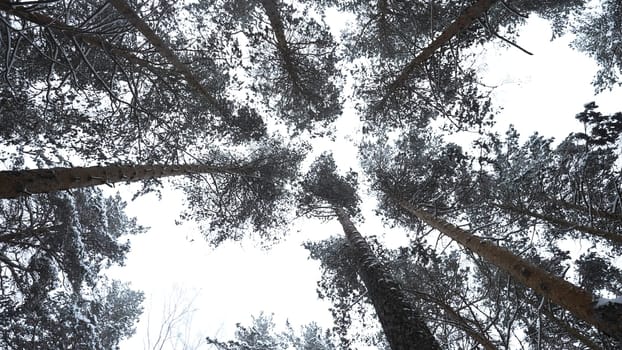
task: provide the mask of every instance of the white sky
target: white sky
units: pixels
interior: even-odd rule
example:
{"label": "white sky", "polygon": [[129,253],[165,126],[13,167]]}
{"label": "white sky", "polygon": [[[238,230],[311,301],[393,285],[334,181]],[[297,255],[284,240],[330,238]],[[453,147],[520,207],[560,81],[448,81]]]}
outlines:
{"label": "white sky", "polygon": [[[182,205],[181,193],[166,190],[160,203],[152,194],[138,199],[128,207],[128,214],[137,216],[141,222],[152,227],[149,233],[132,238],[132,249],[125,267],[112,270],[112,276],[129,279],[134,287],[145,291],[147,297],[152,299],[144,304],[152,306],[151,323],[157,325],[162,309],[162,304],[168,301],[169,295],[179,288],[186,290],[186,298],[196,297],[192,307],[198,309],[194,316],[194,331],[198,332],[201,338],[208,336],[228,339],[232,337],[236,322],[247,323],[251,315],[258,315],[261,311],[274,312],[276,321],[284,321],[286,316],[294,324],[304,324],[313,321],[330,324],[331,318],[326,302],[317,307],[316,282],[320,278],[319,264],[306,260],[306,250],[300,246],[302,236],[293,231],[288,239],[267,251],[248,244],[228,242],[213,251],[191,225],[176,226],[174,221],[179,218],[179,209]],[[122,349],[140,349],[145,335],[145,323],[138,325],[139,333],[124,345]],[[314,236],[327,237],[331,226],[327,225],[320,228],[323,232],[315,232]],[[332,224],[332,233],[336,231],[337,226]]]}
{"label": "white sky", "polygon": [[[318,239],[340,234],[341,230],[337,223],[313,224],[305,220],[293,228],[289,238],[266,252],[249,244],[227,243],[215,250],[210,248],[191,225],[176,226],[174,222],[179,216],[182,201],[180,192],[164,191],[162,202],[149,195],[128,204],[128,215],[137,217],[140,223],[151,228],[148,233],[132,238],[132,248],[125,267],[112,269],[109,276],[131,281],[133,287],[146,293],[145,311],[134,337],[122,343],[122,349],[143,349],[148,317],[152,326],[158,325],[162,309],[171,295],[181,290],[187,299],[195,297],[193,306],[196,310],[189,328],[179,330],[190,334],[191,339],[198,340],[210,335],[224,341],[232,338],[236,323],[248,324],[251,316],[263,311],[275,314],[277,324],[282,324],[287,317],[295,327],[313,321],[329,327],[332,322],[327,303],[318,300],[315,291],[320,274],[317,262],[308,260],[308,254],[299,244],[307,238]],[[514,48],[488,51],[482,58],[485,65],[484,84],[498,86],[493,99],[497,106],[504,106],[497,118],[498,128],[502,133],[510,123],[514,124],[524,137],[535,131],[547,136],[565,137],[569,132],[582,130],[574,115],[582,111],[585,103],[595,100],[604,114],[621,111],[622,107],[615,97],[620,95],[620,89],[595,97],[591,84],[597,65],[589,58],[568,48],[569,38],[549,42],[551,35],[545,20],[532,19],[526,27],[521,29],[517,43],[535,55],[529,56]],[[356,150],[353,140],[347,137],[353,130],[352,118],[356,118],[350,110],[337,123],[337,143],[325,143],[324,149],[333,149],[337,162],[352,162],[356,157]],[[376,217],[366,214],[366,223],[357,225],[364,235],[381,234],[384,230]],[[391,242],[399,242],[404,233],[391,232]],[[128,199],[133,192],[130,186],[119,186]],[[154,328],[150,331],[152,339],[158,331]]]}

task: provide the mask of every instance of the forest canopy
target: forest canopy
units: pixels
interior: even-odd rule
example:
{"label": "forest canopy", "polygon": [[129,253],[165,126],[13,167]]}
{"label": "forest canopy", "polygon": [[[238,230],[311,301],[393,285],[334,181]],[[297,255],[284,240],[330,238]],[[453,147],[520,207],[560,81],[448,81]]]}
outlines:
{"label": "forest canopy", "polygon": [[[340,235],[320,241],[308,232],[304,246],[321,271],[316,293],[331,304],[332,325],[309,324],[277,331],[272,317],[260,313],[249,326],[238,324],[234,339],[204,338],[197,346],[218,349],[347,349],[368,346],[391,349],[618,349],[622,344],[622,175],[620,167],[622,112],[604,112],[590,99],[573,115],[542,115],[556,123],[576,122],[583,127],[556,139],[544,134],[521,135],[514,126],[502,131],[496,125],[505,103],[483,79],[482,53],[514,49],[527,57],[534,54],[516,40],[533,17],[548,21],[553,40],[572,37],[571,47],[592,58],[599,67],[592,81],[594,96],[622,85],[622,6],[619,1],[366,0],[202,0],[179,2],[165,0],[27,1],[0,0],[0,349],[113,349],[135,332],[145,296],[129,284],[106,277],[108,267],[123,265],[130,250],[129,237],[150,233],[125,212],[126,200],[164,191],[177,191],[185,196],[180,221],[195,224],[213,251],[230,241],[245,241],[267,249],[295,233],[296,222],[316,231],[329,222],[339,223]],[[383,231],[402,232],[405,244],[388,246]],[[358,156],[345,160],[336,155],[343,144],[357,148]],[[162,326],[160,346],[172,337],[173,321]],[[366,223],[370,217],[382,219],[381,233]],[[142,189],[128,194],[125,183],[139,183]],[[346,124],[355,130],[346,136],[337,129]]]}

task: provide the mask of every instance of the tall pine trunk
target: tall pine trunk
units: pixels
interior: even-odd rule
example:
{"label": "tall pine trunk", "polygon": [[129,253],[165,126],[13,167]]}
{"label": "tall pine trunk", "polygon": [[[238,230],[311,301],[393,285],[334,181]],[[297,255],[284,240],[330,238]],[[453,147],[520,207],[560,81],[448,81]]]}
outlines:
{"label": "tall pine trunk", "polygon": [[228,112],[224,109],[222,104],[207,89],[199,80],[186,64],[184,64],[173,50],[169,46],[164,39],[160,38],[148,24],[139,17],[136,13],[129,5],[126,0],[110,0],[110,4],[122,15],[137,29],[142,33],[145,37],[158,51],[164,57],[170,62],[177,71],[181,73],[186,81],[194,90],[205,98],[207,102],[223,116],[228,116]]}
{"label": "tall pine trunk", "polygon": [[242,176],[251,176],[249,171],[241,167],[227,166],[215,166],[196,164],[186,165],[118,165],[85,167],[38,169],[0,172],[0,198],[14,198],[24,195],[39,193],[47,193],[56,191],[73,189],[120,182],[131,182],[156,178],[204,173],[236,174]]}
{"label": "tall pine trunk", "polygon": [[439,48],[448,43],[450,39],[469,27],[472,23],[484,14],[497,0],[478,0],[470,6],[436,38],[414,58],[403,68],[399,76],[387,86],[385,94],[378,106],[380,109],[392,95],[403,86],[412,74],[414,70],[429,59]]}
{"label": "tall pine trunk", "polygon": [[402,199],[399,203],[402,208],[455,241],[504,271],[517,281],[554,303],[563,307],[576,317],[594,326],[605,333],[622,341],[622,314],[616,314],[616,307],[609,310],[595,308],[594,297],[587,291],[578,287],[515,255],[510,251],[478,237],[426,212],[415,207]]}
{"label": "tall pine trunk", "polygon": [[410,350],[414,349],[425,350],[440,350],[440,347],[419,313],[411,304],[400,286],[386,271],[374,254],[370,247],[351,221],[347,213],[342,208],[335,208],[335,212],[342,226],[347,239],[354,251],[359,275],[364,283],[388,341],[392,350]]}

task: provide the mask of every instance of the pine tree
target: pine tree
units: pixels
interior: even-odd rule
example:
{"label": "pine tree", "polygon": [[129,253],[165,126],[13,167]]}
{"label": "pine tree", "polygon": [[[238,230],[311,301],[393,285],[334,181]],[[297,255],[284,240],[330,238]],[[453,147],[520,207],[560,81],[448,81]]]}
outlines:
{"label": "pine tree", "polygon": [[[8,42],[0,48],[3,55],[12,59],[4,62],[5,78],[0,86],[0,128],[10,144],[34,148],[32,152],[43,153],[42,148],[65,155],[67,151],[85,159],[101,161],[128,161],[149,162],[166,160],[174,162],[196,145],[196,140],[228,139],[229,143],[257,140],[265,136],[266,128],[261,116],[251,107],[225,98],[229,84],[235,82],[229,74],[230,67],[236,65],[234,56],[223,52],[216,32],[204,33],[206,39],[198,50],[188,46],[192,40],[174,26],[174,19],[183,9],[169,5],[162,7],[137,6],[132,9],[145,18],[159,18],[151,34],[163,31],[175,36],[176,41],[171,44],[183,72],[193,83],[190,90],[178,69],[169,69],[169,63],[153,48],[140,46],[140,33],[108,3],[68,4],[68,8],[57,2],[50,2],[34,7],[4,4],[0,8],[5,23],[15,23],[16,27],[1,25]],[[153,21],[147,20],[142,23],[148,27]]]}
{"label": "pine tree", "polygon": [[[547,175],[547,171],[558,171],[560,167],[550,166],[545,159],[559,161],[565,158],[552,157],[545,147],[548,143],[537,137],[530,140],[525,148],[520,148],[514,134],[506,145],[497,147],[505,151],[507,163],[497,162],[493,168],[506,176],[489,176],[485,168],[475,171],[470,169],[471,160],[456,145],[445,144],[438,138],[413,130],[397,142],[397,150],[387,152],[386,148],[372,147],[365,151],[368,171],[373,175],[375,188],[380,191],[381,207],[387,217],[415,226],[408,216],[417,218],[481,257],[486,263],[494,265],[520,284],[533,290],[539,295],[571,312],[576,318],[589,323],[611,337],[619,339],[620,335],[619,322],[620,312],[615,305],[601,309],[595,306],[595,296],[589,291],[567,282],[554,273],[536,265],[539,258],[537,254],[526,260],[509,251],[519,249],[524,252],[533,249],[526,238],[530,213],[513,211],[516,217],[505,218],[503,212],[490,211],[490,207],[501,207],[490,197],[500,196],[509,201],[524,200],[531,204],[536,202],[540,193],[548,193],[541,187],[549,182],[568,178]],[[480,233],[480,237],[451,224],[439,216],[461,221],[466,219],[472,228]],[[568,225],[571,229],[593,231],[539,214],[538,219],[546,219],[550,225]],[[547,236],[548,248],[560,262],[564,260],[562,253]],[[590,187],[594,200],[600,196],[596,187]],[[530,155],[541,154],[543,158],[529,158]],[[613,278],[617,275],[613,269],[608,277]],[[509,248],[501,248],[495,241],[499,242]],[[481,156],[485,162],[491,160],[485,156]],[[553,263],[551,267],[560,268]],[[528,176],[528,180],[521,177]]]}
{"label": "pine tree", "polygon": [[259,99],[264,102],[266,108],[273,116],[287,122],[294,135],[306,130],[314,134],[323,134],[321,130],[338,117],[341,112],[340,90],[340,73],[336,67],[338,57],[336,53],[336,44],[325,23],[308,16],[309,9],[300,3],[296,6],[279,0],[245,0],[232,3],[225,1],[210,2],[202,1],[193,6],[194,13],[205,18],[217,18],[216,22],[237,46],[237,35],[242,34],[248,42],[248,56],[244,55],[242,65],[252,80],[244,86],[249,100]]}
{"label": "pine tree", "polygon": [[419,68],[422,64],[430,59],[434,53],[442,46],[447,44],[451,38],[455,36],[470,26],[478,18],[482,16],[495,2],[495,0],[478,0],[470,6],[457,18],[437,37],[401,70],[400,74],[387,86],[385,94],[379,103],[381,107],[389,97],[404,85],[406,81],[415,69]]}
{"label": "pine tree", "polygon": [[323,154],[314,163],[302,182],[303,190],[301,204],[309,209],[318,208],[333,211],[342,226],[345,235],[352,249],[357,270],[367,290],[368,295],[373,305],[384,332],[392,349],[411,349],[414,343],[421,349],[440,349],[438,343],[415,307],[406,296],[402,288],[387,271],[376,257],[368,244],[350,220],[350,215],[356,214],[358,198],[355,191],[356,177],[355,173],[349,173],[345,178],[336,174],[336,166],[331,155]]}
{"label": "pine tree", "polygon": [[516,280],[569,311],[578,318],[591,324],[612,337],[622,340],[622,331],[621,327],[622,313],[613,306],[609,309],[605,308],[600,309],[595,307],[595,299],[593,295],[540,268],[526,261],[506,250],[497,246],[493,243],[481,239],[451,224],[413,206],[405,201],[399,201],[400,206],[424,222],[485,259],[506,272]]}
{"label": "pine tree", "polygon": [[0,198],[15,198],[37,193],[45,193],[122,182],[143,182],[146,190],[154,190],[159,183],[150,183],[161,178],[183,175],[189,178],[180,186],[187,196],[187,209],[182,217],[206,223],[202,230],[210,237],[211,244],[217,245],[228,238],[241,239],[241,233],[247,224],[251,224],[255,231],[264,234],[264,238],[269,239],[268,228],[273,227],[281,220],[279,213],[287,209],[283,206],[288,202],[289,193],[286,188],[291,180],[297,173],[297,167],[303,155],[303,150],[295,151],[281,147],[278,143],[271,142],[257,148],[247,157],[217,152],[213,152],[210,156],[212,164],[176,165],[116,165],[87,167],[40,169],[0,172]]}
{"label": "pine tree", "polygon": [[220,114],[226,115],[228,112],[223,109],[222,103],[209,92],[199,81],[194,74],[180,59],[171,49],[167,43],[155,33],[151,27],[146,22],[141,19],[125,0],[111,0],[111,5],[145,36],[149,41],[158,51],[163,56],[173,65],[175,69],[181,73],[190,86],[207,100],[210,106]]}
{"label": "pine tree", "polygon": [[130,244],[121,241],[125,236],[145,231],[123,213],[125,203],[118,197],[106,197],[98,190],[86,189],[77,191],[71,195],[60,193],[35,195],[17,200],[1,200],[0,205],[0,221],[4,229],[0,234],[0,266],[2,273],[0,284],[0,347],[10,349],[38,348],[43,349],[74,348],[105,349],[115,348],[121,339],[133,334],[134,324],[141,312],[142,293],[131,290],[128,286],[114,281],[108,282],[100,276],[104,269],[114,264],[122,264]]}

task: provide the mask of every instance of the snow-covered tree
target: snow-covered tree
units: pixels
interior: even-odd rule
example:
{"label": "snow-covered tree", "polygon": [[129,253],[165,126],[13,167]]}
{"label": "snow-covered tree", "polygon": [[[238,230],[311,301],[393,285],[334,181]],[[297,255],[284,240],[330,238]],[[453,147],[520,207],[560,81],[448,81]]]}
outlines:
{"label": "snow-covered tree", "polygon": [[107,197],[98,189],[85,189],[71,194],[63,193],[36,195],[15,200],[3,200],[0,204],[0,265],[1,331],[0,344],[9,349],[35,348],[48,349],[110,349],[115,347],[121,339],[132,334],[134,324],[141,312],[142,295],[115,281],[108,283],[101,275],[104,269],[114,264],[123,264],[129,245],[123,237],[145,231],[123,213],[125,205],[119,196]]}

